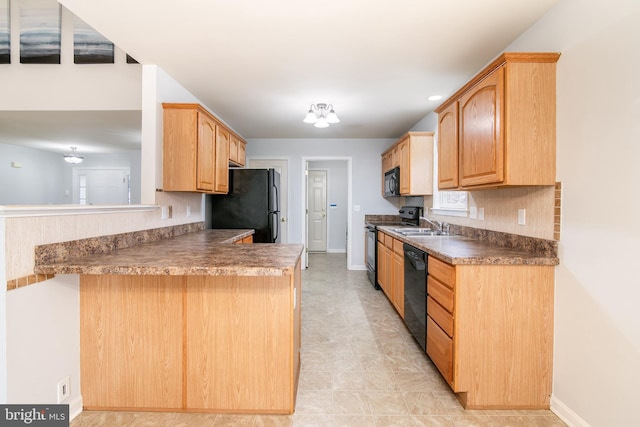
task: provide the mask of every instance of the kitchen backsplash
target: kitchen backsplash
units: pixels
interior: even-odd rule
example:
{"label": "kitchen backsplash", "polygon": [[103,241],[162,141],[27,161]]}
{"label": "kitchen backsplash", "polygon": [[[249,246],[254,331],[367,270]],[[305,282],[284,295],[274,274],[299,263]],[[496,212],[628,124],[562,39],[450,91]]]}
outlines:
{"label": "kitchen backsplash", "polygon": [[[429,217],[441,222],[480,229],[496,231],[505,233],[551,240],[559,240],[560,230],[561,191],[556,188],[560,186],[560,182],[555,186],[542,186],[518,188],[506,188],[491,190],[469,191],[469,207],[484,208],[484,220],[462,217],[439,215],[429,213]],[[518,209],[525,209],[525,225],[518,225]],[[424,196],[424,206],[432,206],[432,196]]]}

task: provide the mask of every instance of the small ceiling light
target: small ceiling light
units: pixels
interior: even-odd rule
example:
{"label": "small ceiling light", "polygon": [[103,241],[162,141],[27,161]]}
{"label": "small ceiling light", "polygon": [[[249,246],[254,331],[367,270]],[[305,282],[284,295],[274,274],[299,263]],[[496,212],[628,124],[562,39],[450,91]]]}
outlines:
{"label": "small ceiling light", "polygon": [[443,98],[442,97],[441,95],[432,95],[427,98],[428,101],[437,101]]}
{"label": "small ceiling light", "polygon": [[71,147],[71,153],[69,153],[64,155],[64,160],[69,163],[73,164],[77,164],[82,162],[83,161],[83,157],[78,155],[76,151],[77,147]]}
{"label": "small ceiling light", "polygon": [[325,128],[330,126],[330,124],[335,124],[340,122],[340,121],[335,112],[332,104],[319,103],[317,104],[311,104],[307,114],[303,121],[305,123],[314,124],[315,127],[321,128]]}

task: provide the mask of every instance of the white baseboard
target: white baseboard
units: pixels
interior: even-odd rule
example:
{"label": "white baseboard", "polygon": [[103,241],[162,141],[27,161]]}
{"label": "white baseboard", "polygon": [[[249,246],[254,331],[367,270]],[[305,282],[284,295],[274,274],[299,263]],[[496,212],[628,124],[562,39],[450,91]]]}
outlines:
{"label": "white baseboard", "polygon": [[79,396],[69,402],[69,415],[70,421],[72,420],[82,413],[83,409],[83,401],[82,396]]}
{"label": "white baseboard", "polygon": [[365,265],[352,265],[347,267],[349,268],[347,269],[352,270],[365,271],[367,270],[367,266]]}
{"label": "white baseboard", "polygon": [[564,422],[571,427],[590,427],[590,425],[572,410],[558,399],[552,395],[551,399],[550,406],[551,411],[555,414]]}

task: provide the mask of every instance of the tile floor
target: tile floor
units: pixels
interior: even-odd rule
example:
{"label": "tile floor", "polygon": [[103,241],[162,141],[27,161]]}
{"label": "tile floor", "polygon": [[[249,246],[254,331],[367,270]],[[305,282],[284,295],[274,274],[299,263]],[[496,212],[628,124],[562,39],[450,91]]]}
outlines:
{"label": "tile floor", "polygon": [[377,427],[389,426],[504,427],[558,427],[566,425],[550,411],[464,411],[429,359],[413,339],[392,306],[381,291],[375,291],[363,271],[347,271],[345,254],[310,254],[309,269],[303,270],[302,327],[302,366],[295,414],[291,416],[100,412],[84,412],[71,422],[71,427],[142,427],[266,426]]}

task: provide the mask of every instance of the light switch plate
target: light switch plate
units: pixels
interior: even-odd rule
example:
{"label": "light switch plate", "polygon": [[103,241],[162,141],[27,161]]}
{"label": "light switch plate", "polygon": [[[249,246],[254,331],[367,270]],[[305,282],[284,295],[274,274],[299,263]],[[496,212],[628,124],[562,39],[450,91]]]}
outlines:
{"label": "light switch plate", "polygon": [[480,220],[484,220],[484,208],[478,208],[478,219]]}
{"label": "light switch plate", "polygon": [[518,209],[518,224],[521,225],[526,225],[526,209]]}

